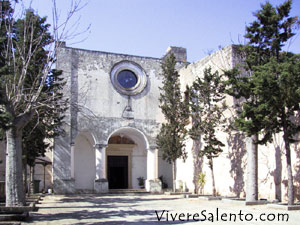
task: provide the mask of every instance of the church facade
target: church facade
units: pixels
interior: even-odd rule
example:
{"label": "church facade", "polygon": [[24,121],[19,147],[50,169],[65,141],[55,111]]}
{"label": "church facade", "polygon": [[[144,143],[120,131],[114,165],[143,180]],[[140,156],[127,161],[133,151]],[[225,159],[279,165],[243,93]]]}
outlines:
{"label": "church facade", "polygon": [[109,189],[139,189],[139,179],[144,180],[145,186],[148,191],[161,192],[161,183],[158,177],[163,176],[167,183],[172,183],[171,167],[167,162],[163,161],[156,147],[155,140],[160,124],[163,120],[163,116],[159,109],[159,88],[161,84],[160,71],[161,59],[83,50],[65,47],[61,47],[57,56],[57,68],[62,70],[67,81],[67,86],[64,93],[70,100],[70,108],[66,114],[64,130],[66,134],[56,139],[53,155],[53,176],[54,192],[59,193],[71,193],[91,190],[97,193],[108,192]]}

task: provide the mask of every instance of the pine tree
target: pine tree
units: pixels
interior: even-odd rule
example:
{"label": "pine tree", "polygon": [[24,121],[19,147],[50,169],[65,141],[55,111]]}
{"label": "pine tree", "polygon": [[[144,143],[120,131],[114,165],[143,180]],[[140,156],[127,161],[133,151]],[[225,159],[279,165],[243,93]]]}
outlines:
{"label": "pine tree", "polygon": [[[286,43],[294,34],[293,32],[295,24],[299,23],[297,17],[289,17],[292,1],[287,1],[278,7],[274,7],[268,2],[262,6],[262,9],[255,13],[257,19],[247,27],[247,34],[244,36],[250,41],[247,45],[241,48],[240,52],[245,62],[243,67],[250,76],[241,75],[240,71],[236,68],[231,71],[227,71],[228,81],[231,87],[227,92],[235,97],[244,99],[238,114],[238,118],[236,122],[238,128],[243,131],[249,136],[252,135],[256,137],[253,140],[254,144],[262,144],[272,141],[272,134],[283,131],[287,158],[289,186],[289,204],[293,204],[293,186],[291,165],[290,158],[290,145],[292,138],[296,131],[296,126],[291,119],[291,116],[297,109],[299,102],[298,96],[292,92],[298,93],[298,88],[300,84],[297,77],[298,57],[286,52],[282,52],[282,48]],[[257,152],[252,154],[256,156],[254,168],[257,170]],[[257,171],[251,173],[256,175],[255,180],[255,185],[257,185]],[[262,139],[258,140],[258,134],[262,134]]]}
{"label": "pine tree", "polygon": [[159,100],[160,102],[160,107],[165,117],[166,122],[162,124],[159,134],[157,136],[156,140],[158,148],[162,153],[163,159],[172,164],[173,182],[173,190],[176,191],[175,180],[176,182],[176,159],[181,158],[186,159],[185,145],[184,141],[186,137],[187,132],[185,126],[189,115],[188,112],[188,106],[182,97],[180,89],[179,75],[175,68],[176,66],[176,59],[173,53],[171,55],[165,58],[162,64],[162,75],[163,79],[162,81],[163,85],[160,89],[161,92]]}
{"label": "pine tree", "polygon": [[224,86],[222,80],[222,78],[217,71],[214,73],[212,73],[210,68],[204,70],[203,78],[198,77],[193,83],[191,87],[187,87],[189,95],[189,104],[191,108],[191,116],[193,121],[192,128],[188,131],[192,139],[197,140],[200,138],[203,140],[204,144],[203,148],[199,152],[199,157],[206,156],[209,161],[209,166],[211,170],[212,178],[212,192],[215,197],[216,195],[216,191],[214,174],[213,165],[213,158],[218,157],[223,150],[222,149],[225,145],[218,139],[216,133],[224,124],[226,120],[222,113],[226,110],[224,90]]}
{"label": "pine tree", "polygon": [[296,55],[291,53],[281,52],[280,57],[271,57],[270,62],[269,62],[262,66],[257,68],[255,72],[255,80],[256,90],[260,97],[260,105],[268,109],[269,112],[264,119],[268,121],[272,125],[264,127],[264,133],[271,134],[282,132],[285,145],[285,151],[288,176],[288,205],[294,205],[294,190],[291,157],[291,144],[296,142],[295,136],[300,130],[300,123],[294,118],[297,118],[299,112],[300,94],[300,55]]}

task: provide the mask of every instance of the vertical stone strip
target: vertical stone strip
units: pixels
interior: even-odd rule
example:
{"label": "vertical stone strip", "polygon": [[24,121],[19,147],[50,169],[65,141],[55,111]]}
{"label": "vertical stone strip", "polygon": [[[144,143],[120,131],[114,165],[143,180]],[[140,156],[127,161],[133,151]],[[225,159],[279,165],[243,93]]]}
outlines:
{"label": "vertical stone strip", "polygon": [[155,156],[155,149],[150,147],[147,151],[147,180],[154,180],[155,178],[156,163]]}
{"label": "vertical stone strip", "polygon": [[69,145],[71,145],[71,178],[74,179],[75,179],[75,161],[74,163],[75,157],[75,143],[73,142]]}
{"label": "vertical stone strip", "polygon": [[150,192],[161,192],[162,190],[162,186],[161,182],[158,178],[158,152],[156,146],[150,146],[150,147],[147,151],[147,175],[146,186],[146,190]]}
{"label": "vertical stone strip", "polygon": [[105,144],[95,144],[95,148],[96,166],[96,180],[102,179],[106,179],[106,149],[107,145]]}

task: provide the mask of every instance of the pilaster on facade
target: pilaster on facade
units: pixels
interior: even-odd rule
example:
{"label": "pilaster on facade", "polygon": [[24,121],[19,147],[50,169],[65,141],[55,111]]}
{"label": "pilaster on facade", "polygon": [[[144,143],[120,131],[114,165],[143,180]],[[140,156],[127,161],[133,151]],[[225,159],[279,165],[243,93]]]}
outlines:
{"label": "pilaster on facade", "polygon": [[94,192],[97,193],[107,193],[108,191],[108,181],[106,175],[106,152],[107,144],[105,143],[98,143],[94,145],[95,152],[96,172],[96,173],[94,185]]}
{"label": "pilaster on facade", "polygon": [[162,184],[160,180],[158,178],[158,150],[156,145],[151,145],[147,151],[147,173],[146,186],[146,190],[150,192],[159,193],[162,191]]}
{"label": "pilaster on facade", "polygon": [[71,178],[74,179],[75,179],[75,170],[74,166],[75,168],[74,158],[75,154],[74,156],[75,150],[75,143],[73,142],[70,143],[71,149]]}
{"label": "pilaster on facade", "polygon": [[95,152],[95,156],[96,160],[95,159],[96,165],[96,180],[105,179],[107,179],[106,174],[106,152],[107,144],[103,143],[99,143],[94,145]]}

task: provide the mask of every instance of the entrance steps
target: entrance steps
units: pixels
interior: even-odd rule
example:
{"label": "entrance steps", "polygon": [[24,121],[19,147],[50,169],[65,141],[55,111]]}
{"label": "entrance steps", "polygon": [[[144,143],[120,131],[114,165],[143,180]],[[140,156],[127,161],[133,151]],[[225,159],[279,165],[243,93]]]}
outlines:
{"label": "entrance steps", "polygon": [[109,194],[147,194],[151,192],[148,192],[144,189],[109,189]]}
{"label": "entrance steps", "polygon": [[[144,189],[109,189],[108,194],[147,194],[151,192],[148,192]],[[94,190],[84,189],[76,189],[76,194],[93,194],[95,193]],[[103,194],[105,194],[104,192]]]}
{"label": "entrance steps", "polygon": [[86,189],[76,189],[76,194],[94,194],[94,190]]}

